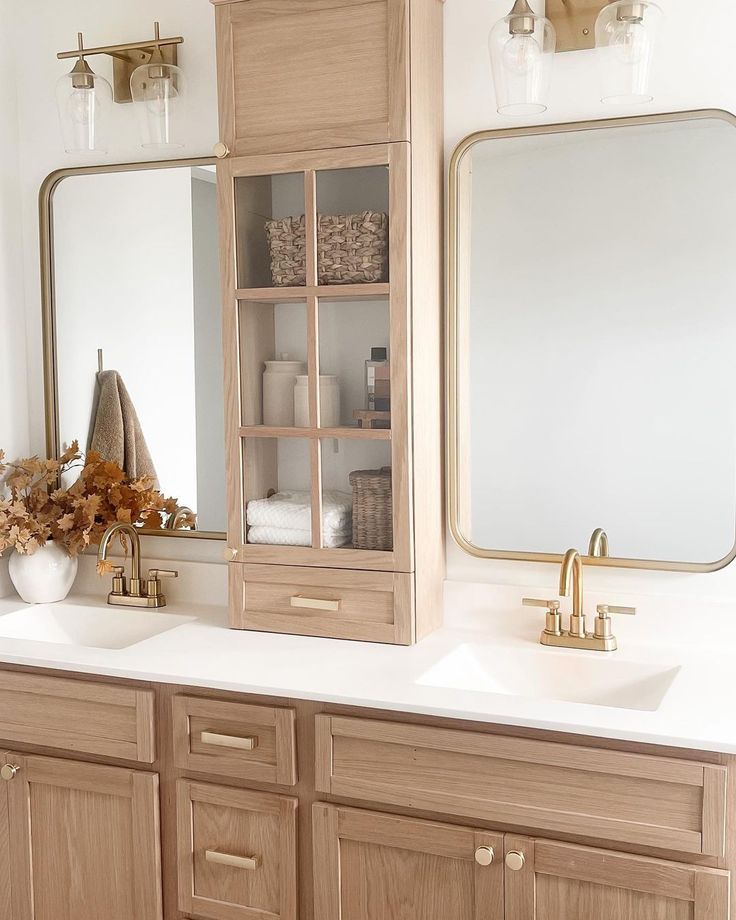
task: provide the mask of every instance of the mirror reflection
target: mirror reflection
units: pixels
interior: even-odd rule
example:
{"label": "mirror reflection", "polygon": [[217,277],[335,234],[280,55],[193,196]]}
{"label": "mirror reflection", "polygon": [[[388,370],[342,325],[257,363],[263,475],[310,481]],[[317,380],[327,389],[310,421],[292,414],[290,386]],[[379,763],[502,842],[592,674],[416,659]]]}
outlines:
{"label": "mirror reflection", "polygon": [[62,450],[73,440],[120,464],[130,477],[150,475],[165,495],[175,497],[181,510],[177,519],[165,522],[171,527],[195,528],[199,532],[223,532],[226,528],[224,458],[224,409],[215,167],[208,164],[111,172],[81,172],[63,179],[53,194],[53,285],[58,441]]}
{"label": "mirror reflection", "polygon": [[455,531],[471,552],[557,555],[572,546],[585,553],[597,528],[607,532],[610,557],[712,565],[733,552],[736,515],[736,362],[733,355],[736,338],[736,191],[732,176],[736,153],[736,131],[727,117],[700,117],[689,121],[637,121],[618,127],[589,125],[523,136],[503,134],[477,140],[458,158],[456,171],[455,378],[456,419],[452,436],[457,458]]}

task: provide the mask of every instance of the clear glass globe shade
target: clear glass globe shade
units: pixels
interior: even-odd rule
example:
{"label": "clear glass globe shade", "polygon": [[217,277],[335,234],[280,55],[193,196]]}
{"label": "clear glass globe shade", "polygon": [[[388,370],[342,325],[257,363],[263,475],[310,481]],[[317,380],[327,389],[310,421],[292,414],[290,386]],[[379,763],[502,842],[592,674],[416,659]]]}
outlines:
{"label": "clear glass globe shade", "polygon": [[538,64],[542,55],[542,49],[533,35],[520,35],[512,35],[504,47],[502,55],[503,65],[508,71],[516,76],[523,76],[530,73]]}
{"label": "clear glass globe shade", "polygon": [[613,28],[613,34],[611,38],[610,45],[616,55],[623,63],[631,65],[638,64],[648,56],[651,44],[649,31],[642,22],[617,22]]}
{"label": "clear glass globe shade", "polygon": [[161,149],[184,146],[180,136],[185,119],[185,83],[183,71],[176,66],[158,61],[153,61],[136,68],[131,77],[131,91],[137,116],[142,146]]}
{"label": "clear glass globe shade", "polygon": [[107,149],[107,128],[110,111],[112,107],[112,88],[105,79],[91,72],[74,71],[61,77],[57,83],[56,92],[58,112],[65,150],[69,153],[104,153]]}

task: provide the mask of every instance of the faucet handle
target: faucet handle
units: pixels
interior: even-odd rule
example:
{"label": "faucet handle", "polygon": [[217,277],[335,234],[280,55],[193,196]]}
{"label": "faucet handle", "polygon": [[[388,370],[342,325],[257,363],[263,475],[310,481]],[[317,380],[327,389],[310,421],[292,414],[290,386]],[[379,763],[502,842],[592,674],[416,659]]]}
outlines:
{"label": "faucet handle", "polygon": [[560,610],[560,602],[555,599],[547,600],[532,598],[522,598],[522,606],[546,607],[547,608],[545,630],[545,634],[558,636],[562,634]]}
{"label": "faucet handle", "polygon": [[149,570],[146,583],[146,593],[148,598],[153,600],[156,607],[162,607],[166,605],[166,598],[162,591],[161,578],[177,578],[179,573],[175,570],[169,570],[153,568]]}
{"label": "faucet handle", "polygon": [[125,570],[123,566],[113,566],[112,569],[113,578],[112,583],[112,594],[121,596],[126,594],[126,587]]}
{"label": "faucet handle", "polygon": [[178,571],[174,570],[168,570],[152,568],[153,569],[149,569],[148,580],[158,580],[165,577],[176,578],[178,577]]}
{"label": "faucet handle", "polygon": [[617,606],[605,604],[599,604],[596,609],[599,617],[605,618],[610,614],[614,614],[635,615],[637,611],[636,607],[621,606]]}

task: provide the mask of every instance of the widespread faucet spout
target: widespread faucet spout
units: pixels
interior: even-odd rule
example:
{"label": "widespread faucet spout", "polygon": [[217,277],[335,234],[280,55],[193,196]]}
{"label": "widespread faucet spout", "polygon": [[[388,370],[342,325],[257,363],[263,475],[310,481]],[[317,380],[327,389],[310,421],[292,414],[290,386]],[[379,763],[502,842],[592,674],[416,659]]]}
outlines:
{"label": "widespread faucet spout", "polygon": [[570,596],[572,590],[573,609],[570,619],[570,634],[579,637],[584,637],[586,633],[585,624],[585,618],[583,612],[583,586],[582,559],[578,550],[571,548],[566,553],[563,559],[560,575],[559,592],[560,596],[565,597]]}

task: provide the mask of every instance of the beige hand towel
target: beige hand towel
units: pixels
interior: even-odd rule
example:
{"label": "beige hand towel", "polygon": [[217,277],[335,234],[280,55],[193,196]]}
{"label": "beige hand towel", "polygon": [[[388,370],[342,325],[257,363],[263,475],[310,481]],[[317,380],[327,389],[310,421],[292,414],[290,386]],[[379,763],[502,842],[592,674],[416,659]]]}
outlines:
{"label": "beige hand towel", "polygon": [[118,464],[132,480],[145,476],[152,479],[155,488],[159,488],[157,474],[144,437],[139,420],[131,399],[119,373],[113,369],[98,373],[95,405],[93,412],[89,448],[105,458]]}

